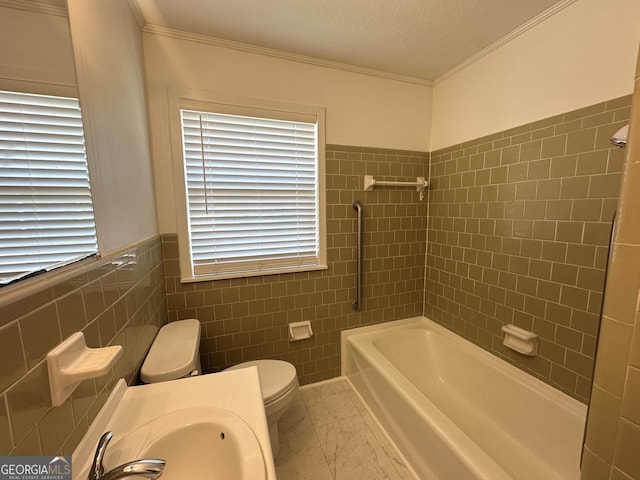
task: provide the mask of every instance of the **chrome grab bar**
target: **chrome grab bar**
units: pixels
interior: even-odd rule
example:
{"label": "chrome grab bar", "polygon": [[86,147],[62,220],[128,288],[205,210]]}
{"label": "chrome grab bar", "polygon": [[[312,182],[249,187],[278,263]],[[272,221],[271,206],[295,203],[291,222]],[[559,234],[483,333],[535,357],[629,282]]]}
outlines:
{"label": "chrome grab bar", "polygon": [[362,247],[363,221],[363,209],[360,201],[356,201],[351,205],[357,213],[357,266],[356,289],[356,300],[352,304],[352,308],[357,311],[361,309],[362,305],[362,253],[363,245]]}

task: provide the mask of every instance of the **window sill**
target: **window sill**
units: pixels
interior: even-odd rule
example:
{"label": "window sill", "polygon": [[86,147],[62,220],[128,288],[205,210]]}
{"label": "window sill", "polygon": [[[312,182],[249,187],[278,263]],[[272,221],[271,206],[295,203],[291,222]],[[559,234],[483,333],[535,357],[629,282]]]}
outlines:
{"label": "window sill", "polygon": [[216,274],[212,274],[186,277],[181,277],[181,283],[191,283],[229,279],[273,275],[306,272],[323,270],[327,270],[328,266],[323,264],[324,265],[298,267],[294,268],[285,268],[268,270],[245,272],[233,272]]}

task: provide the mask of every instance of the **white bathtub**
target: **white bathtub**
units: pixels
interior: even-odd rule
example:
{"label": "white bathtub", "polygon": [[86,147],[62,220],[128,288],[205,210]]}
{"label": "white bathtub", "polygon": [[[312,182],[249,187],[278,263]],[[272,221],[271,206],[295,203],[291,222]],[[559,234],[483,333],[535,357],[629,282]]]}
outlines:
{"label": "white bathtub", "polygon": [[575,480],[579,479],[579,462],[586,411],[586,406],[538,380],[424,317],[417,317],[372,327],[367,327],[343,332],[343,375],[347,376],[420,478],[427,480]]}

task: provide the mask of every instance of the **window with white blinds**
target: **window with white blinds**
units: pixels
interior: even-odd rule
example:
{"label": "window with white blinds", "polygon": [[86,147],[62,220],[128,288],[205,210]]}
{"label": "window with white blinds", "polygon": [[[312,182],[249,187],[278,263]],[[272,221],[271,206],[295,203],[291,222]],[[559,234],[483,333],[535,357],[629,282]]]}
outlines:
{"label": "window with white blinds", "polygon": [[85,150],[82,119],[78,99],[0,91],[0,285],[66,264],[97,253],[96,233]]}
{"label": "window with white blinds", "polygon": [[315,120],[290,120],[180,109],[181,119],[190,256],[193,276],[246,276],[317,267],[321,265],[321,247],[317,124]]}

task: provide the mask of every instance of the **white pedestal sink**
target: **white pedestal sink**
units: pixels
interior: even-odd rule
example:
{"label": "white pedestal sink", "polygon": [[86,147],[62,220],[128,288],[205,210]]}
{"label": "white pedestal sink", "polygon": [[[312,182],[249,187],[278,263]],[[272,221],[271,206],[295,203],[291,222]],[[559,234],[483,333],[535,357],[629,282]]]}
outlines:
{"label": "white pedestal sink", "polygon": [[73,455],[73,479],[86,480],[99,436],[106,431],[114,431],[113,441],[107,447],[103,464],[106,472],[119,465],[143,458],[159,458],[167,462],[160,480],[193,479],[275,480],[275,473],[257,368],[252,368],[128,388],[122,380]]}
{"label": "white pedestal sink", "polygon": [[168,413],[138,427],[108,447],[104,462],[106,470],[134,459],[149,458],[163,459],[167,462],[162,475],[162,480],[175,480],[187,478],[204,479],[266,480],[265,464],[258,439],[247,423],[234,413],[214,407],[203,406],[183,409]]}

